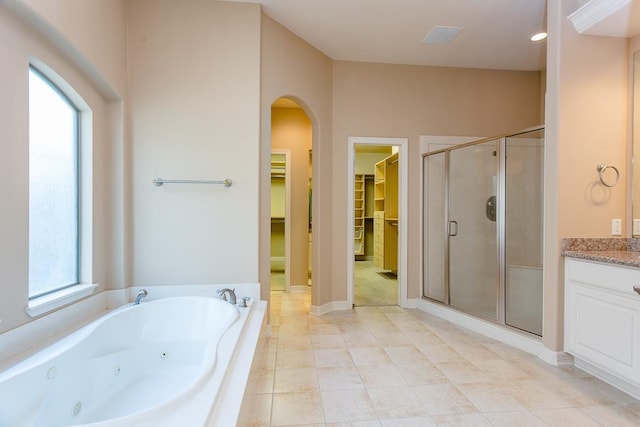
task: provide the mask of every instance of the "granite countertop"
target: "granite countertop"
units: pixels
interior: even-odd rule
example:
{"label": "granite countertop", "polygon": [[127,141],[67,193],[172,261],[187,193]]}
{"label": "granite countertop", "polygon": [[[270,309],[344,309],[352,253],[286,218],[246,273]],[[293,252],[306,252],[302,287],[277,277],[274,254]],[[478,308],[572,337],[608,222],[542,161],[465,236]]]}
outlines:
{"label": "granite countertop", "polygon": [[640,267],[640,239],[632,238],[567,238],[562,240],[562,248],[561,255],[568,257],[600,262],[636,267]]}

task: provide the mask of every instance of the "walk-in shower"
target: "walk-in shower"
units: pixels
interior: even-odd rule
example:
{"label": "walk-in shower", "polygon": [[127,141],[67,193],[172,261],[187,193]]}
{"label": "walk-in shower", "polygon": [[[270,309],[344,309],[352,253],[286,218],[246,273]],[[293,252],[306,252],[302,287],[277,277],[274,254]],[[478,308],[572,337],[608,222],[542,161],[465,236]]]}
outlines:
{"label": "walk-in shower", "polygon": [[423,200],[423,251],[424,257],[423,296],[471,314],[542,336],[542,288],[544,127],[537,127],[506,136],[490,138],[454,146],[448,146],[423,154],[424,195]]}

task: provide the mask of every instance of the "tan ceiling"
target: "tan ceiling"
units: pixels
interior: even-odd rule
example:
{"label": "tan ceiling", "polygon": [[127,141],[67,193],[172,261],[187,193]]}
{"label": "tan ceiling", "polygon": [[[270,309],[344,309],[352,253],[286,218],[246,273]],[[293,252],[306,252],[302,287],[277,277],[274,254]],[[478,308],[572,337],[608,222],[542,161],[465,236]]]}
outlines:
{"label": "tan ceiling", "polygon": [[[546,42],[531,42],[528,37],[546,27],[546,0],[228,0],[228,1],[260,3],[264,12],[334,60],[475,68],[518,70],[540,70],[545,68]],[[435,25],[464,27],[462,31],[450,44],[440,45],[421,43],[424,38]]]}

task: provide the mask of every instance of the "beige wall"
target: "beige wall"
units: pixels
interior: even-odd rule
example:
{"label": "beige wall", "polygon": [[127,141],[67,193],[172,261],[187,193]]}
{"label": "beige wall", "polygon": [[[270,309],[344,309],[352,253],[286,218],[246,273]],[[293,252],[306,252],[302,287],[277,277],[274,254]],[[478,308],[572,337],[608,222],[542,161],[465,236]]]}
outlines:
{"label": "beige wall", "polygon": [[[192,0],[178,2],[171,0],[130,0],[128,4],[127,24],[132,156],[134,285],[213,283],[254,283],[258,281],[258,219],[260,60],[260,5]],[[166,185],[160,189],[150,183],[155,176],[170,179],[233,179],[230,189],[220,185]]]}
{"label": "beige wall", "polygon": [[[0,266],[5,284],[0,304],[1,332],[29,321],[22,309],[26,302],[27,240],[26,64],[33,51],[71,82],[94,109],[96,148],[94,154],[94,279],[105,289],[155,283],[236,282],[261,280],[263,299],[269,299],[269,158],[271,146],[271,103],[281,96],[290,97],[302,105],[312,124],[314,200],[314,266],[313,307],[346,299],[347,231],[347,137],[352,136],[409,137],[409,230],[421,229],[419,135],[494,135],[539,124],[543,110],[547,121],[545,192],[545,303],[544,342],[550,349],[562,349],[563,273],[559,247],[562,237],[608,236],[612,218],[622,218],[628,230],[626,178],[608,192],[595,184],[597,162],[613,164],[627,177],[628,40],[577,35],[565,17],[577,7],[577,0],[549,0],[549,27],[546,110],[540,105],[545,81],[543,73],[456,69],[333,61],[262,13],[258,5],[191,0],[179,3],[166,0],[7,0],[0,9],[0,30],[3,65],[0,69],[0,114],[9,120],[0,130],[0,178],[13,184],[6,189],[0,236]],[[421,233],[408,232],[408,297],[420,297]],[[149,181],[156,176],[180,178],[234,179],[233,187],[153,187]]]}
{"label": "beige wall", "polygon": [[348,136],[391,137],[409,137],[408,171],[409,175],[408,192],[408,298],[421,297],[421,235],[418,231],[421,226],[420,191],[421,164],[419,135],[496,135],[540,124],[540,73],[428,67],[347,62],[338,61],[334,63],[333,180],[333,300],[345,300],[347,295],[346,284],[347,264],[352,258],[346,255],[347,221],[347,196],[346,191],[347,140]]}
{"label": "beige wall", "polygon": [[312,124],[302,109],[292,108],[271,108],[271,139],[272,149],[290,149],[291,196],[290,205],[291,219],[291,253],[286,255],[290,257],[290,275],[291,285],[306,285],[308,280],[308,217],[309,150],[312,146]]}
{"label": "beige wall", "polygon": [[620,171],[622,177],[626,176],[627,134],[627,87],[628,54],[627,39],[620,38],[579,35],[566,17],[578,8],[578,1],[549,0],[548,5],[548,28],[550,36],[548,42],[546,132],[545,183],[545,209],[544,308],[543,339],[546,346],[554,351],[563,349],[564,260],[560,256],[561,239],[568,237],[610,237],[612,218],[621,218],[626,224],[627,187],[624,178],[614,188],[606,189],[597,182],[596,164],[600,162],[615,165]]}
{"label": "beige wall", "polygon": [[277,99],[284,96],[293,99],[302,107],[312,123],[313,156],[313,268],[312,305],[316,307],[332,301],[331,284],[331,266],[332,188],[331,152],[332,120],[332,61],[326,56],[270,18],[262,14],[262,41],[260,125],[261,130],[260,157],[260,278],[263,300],[269,300],[269,279],[270,269],[269,236],[270,225],[269,168],[271,144],[271,104]]}
{"label": "beige wall", "polygon": [[125,49],[126,41],[125,18],[126,0],[5,0],[5,4],[33,26],[67,56],[68,60],[84,73],[86,78],[93,81],[106,98],[110,100],[120,99],[125,95],[127,83]]}
{"label": "beige wall", "polygon": [[[36,19],[36,12],[27,8],[20,2],[13,2],[11,10],[0,5],[0,40],[0,56],[2,60],[0,71],[0,115],[5,118],[0,129],[0,179],[6,183],[3,193],[0,227],[0,270],[2,274],[2,296],[0,300],[0,333],[31,321],[24,311],[28,301],[28,68],[32,56],[44,63],[74,88],[93,112],[92,157],[89,167],[92,171],[91,198],[93,204],[91,214],[89,271],[83,271],[83,276],[100,285],[98,291],[123,286],[121,246],[117,246],[124,231],[117,226],[112,214],[114,210],[123,207],[117,188],[121,186],[122,175],[114,177],[113,172],[123,165],[115,153],[122,153],[122,136],[112,131],[122,124],[121,104],[117,102],[108,103],[104,100],[114,94],[102,92],[103,86],[87,78],[77,64],[86,60],[77,49],[73,57],[68,54],[76,48],[77,38],[89,37],[86,32],[79,31],[74,34],[74,39],[59,39],[55,45],[41,35],[50,33],[53,29],[45,21]],[[111,58],[120,60],[124,55],[124,48]],[[118,2],[104,6],[105,15]],[[91,13],[99,13],[101,7],[96,4]],[[86,47],[93,46],[89,40],[84,41]],[[103,75],[99,78],[106,84],[107,80]],[[85,16],[78,12],[77,18],[81,19]],[[93,45],[101,46],[105,41]]]}
{"label": "beige wall", "polygon": [[628,102],[629,117],[628,126],[628,135],[629,143],[627,153],[627,165],[629,172],[627,179],[627,184],[632,195],[627,207],[629,221],[627,227],[629,234],[633,233],[632,222],[632,218],[640,219],[640,170],[636,168],[635,173],[632,167],[634,157],[637,159],[640,155],[637,151],[640,144],[640,138],[636,137],[635,157],[634,154],[634,128],[636,135],[640,135],[640,112],[637,107],[634,112],[634,103],[640,99],[640,65],[635,65],[640,59],[635,59],[634,56],[640,49],[640,34],[636,37],[629,39],[629,63],[628,70],[629,76],[628,93],[629,97]]}
{"label": "beige wall", "polygon": [[391,147],[389,147],[388,153],[361,153],[357,152],[355,156],[354,173],[357,174],[361,174],[374,175],[375,171],[375,164],[382,160],[391,155]]}

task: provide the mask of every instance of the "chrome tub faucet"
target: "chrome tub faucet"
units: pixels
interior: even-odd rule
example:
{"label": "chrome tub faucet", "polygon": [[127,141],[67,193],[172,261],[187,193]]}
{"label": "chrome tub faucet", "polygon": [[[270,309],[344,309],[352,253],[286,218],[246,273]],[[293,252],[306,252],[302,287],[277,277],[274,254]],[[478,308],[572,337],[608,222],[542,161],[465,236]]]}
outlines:
{"label": "chrome tub faucet", "polygon": [[223,299],[234,305],[236,304],[236,298],[235,289],[223,288],[225,289],[219,289],[216,291],[218,295],[220,295],[222,299]]}
{"label": "chrome tub faucet", "polygon": [[142,298],[146,297],[148,294],[148,293],[145,289],[141,289],[138,293],[134,302],[133,305],[139,305]]}

